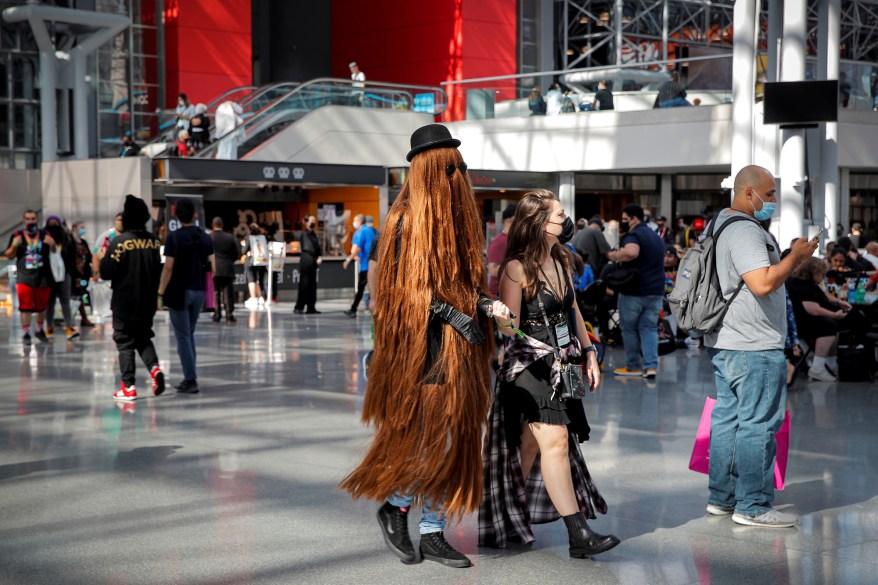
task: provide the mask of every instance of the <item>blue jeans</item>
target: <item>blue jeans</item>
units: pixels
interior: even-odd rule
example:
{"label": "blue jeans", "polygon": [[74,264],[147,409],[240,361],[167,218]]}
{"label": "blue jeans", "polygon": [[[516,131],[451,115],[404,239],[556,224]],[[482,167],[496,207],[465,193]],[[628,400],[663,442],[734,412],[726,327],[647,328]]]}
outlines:
{"label": "blue jeans", "polygon": [[196,324],[204,305],[205,297],[205,290],[186,290],[184,294],[184,305],[182,309],[170,309],[170,321],[175,335],[178,355],[180,359],[185,381],[197,381],[196,366],[196,349],[194,335]]}
{"label": "blue jeans", "polygon": [[776,449],[775,435],[782,425],[786,401],[786,368],[783,350],[746,351],[710,349],[709,353],[714,369],[717,391],[717,402],[712,413],[709,461],[709,503],[719,506],[734,506],[737,513],[755,517],[771,509],[774,498],[774,465]]}
{"label": "blue jeans", "polygon": [[678,107],[692,106],[685,98],[677,97],[671,100],[659,103],[659,108]]}
{"label": "blue jeans", "polygon": [[[432,510],[430,502],[425,501],[423,507],[422,514],[422,518],[419,524],[419,530],[420,534],[427,534],[444,531],[446,524],[446,518],[444,513],[441,509]],[[396,493],[387,500],[391,505],[398,507],[410,507],[414,500],[413,496]]]}
{"label": "blue jeans", "polygon": [[663,295],[635,296],[619,294],[617,309],[619,309],[624,348],[626,353],[626,368],[630,370],[657,369],[658,365],[658,324],[663,301]]}

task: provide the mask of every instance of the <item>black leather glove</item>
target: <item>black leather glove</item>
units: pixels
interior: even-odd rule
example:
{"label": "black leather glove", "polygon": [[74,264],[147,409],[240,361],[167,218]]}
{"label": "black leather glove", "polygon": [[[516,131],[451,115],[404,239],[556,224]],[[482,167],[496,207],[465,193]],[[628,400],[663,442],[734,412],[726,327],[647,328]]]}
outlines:
{"label": "black leather glove", "polygon": [[451,326],[469,342],[476,345],[481,345],[485,343],[486,338],[477,321],[470,317],[464,314],[447,303],[440,301],[434,299],[430,308],[436,315]]}
{"label": "black leather glove", "polygon": [[493,317],[492,312],[493,300],[492,300],[483,294],[480,293],[479,297],[477,301],[477,308],[479,312],[488,317]]}

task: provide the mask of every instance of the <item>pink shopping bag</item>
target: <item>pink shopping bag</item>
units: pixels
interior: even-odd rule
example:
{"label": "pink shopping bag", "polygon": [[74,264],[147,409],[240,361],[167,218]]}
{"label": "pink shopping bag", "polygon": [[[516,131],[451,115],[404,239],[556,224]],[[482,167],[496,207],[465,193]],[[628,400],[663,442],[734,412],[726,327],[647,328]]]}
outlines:
{"label": "pink shopping bag", "polygon": [[[706,475],[709,471],[709,455],[711,416],[716,400],[707,396],[700,422],[696,434],[696,438],[689,464],[689,469]],[[776,442],[776,458],[774,472],[774,482],[776,490],[784,490],[785,476],[787,466],[791,420],[790,413],[786,411],[782,427],[775,436]]]}

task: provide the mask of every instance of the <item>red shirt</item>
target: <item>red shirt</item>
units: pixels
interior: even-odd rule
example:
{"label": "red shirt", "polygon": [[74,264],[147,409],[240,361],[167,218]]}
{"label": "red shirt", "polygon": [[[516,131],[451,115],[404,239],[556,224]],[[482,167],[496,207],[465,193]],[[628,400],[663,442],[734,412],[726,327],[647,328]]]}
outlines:
{"label": "red shirt", "polygon": [[[508,240],[507,233],[501,232],[491,242],[488,248],[487,259],[488,263],[501,264],[505,256]],[[489,292],[495,300],[499,297],[499,278],[489,277]]]}

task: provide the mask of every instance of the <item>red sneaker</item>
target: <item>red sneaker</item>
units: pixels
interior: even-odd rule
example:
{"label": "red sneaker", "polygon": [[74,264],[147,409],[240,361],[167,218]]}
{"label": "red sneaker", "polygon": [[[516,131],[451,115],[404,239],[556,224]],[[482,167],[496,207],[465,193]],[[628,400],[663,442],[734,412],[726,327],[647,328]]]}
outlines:
{"label": "red sneaker", "polygon": [[113,394],[113,398],[117,400],[133,401],[137,399],[136,387],[134,385],[130,386],[126,386],[124,382],[120,382],[120,389]]}
{"label": "red sneaker", "polygon": [[154,366],[150,372],[153,382],[153,387],[152,389],[155,396],[160,396],[164,392],[165,388],[165,382],[163,373],[158,366]]}

